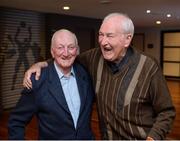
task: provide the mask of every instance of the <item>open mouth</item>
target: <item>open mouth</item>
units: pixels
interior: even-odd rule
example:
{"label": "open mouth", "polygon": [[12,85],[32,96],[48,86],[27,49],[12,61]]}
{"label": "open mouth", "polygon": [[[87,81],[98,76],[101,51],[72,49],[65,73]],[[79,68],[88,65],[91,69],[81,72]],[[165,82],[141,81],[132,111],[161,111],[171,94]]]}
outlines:
{"label": "open mouth", "polygon": [[105,52],[112,51],[112,48],[105,47],[103,48]]}

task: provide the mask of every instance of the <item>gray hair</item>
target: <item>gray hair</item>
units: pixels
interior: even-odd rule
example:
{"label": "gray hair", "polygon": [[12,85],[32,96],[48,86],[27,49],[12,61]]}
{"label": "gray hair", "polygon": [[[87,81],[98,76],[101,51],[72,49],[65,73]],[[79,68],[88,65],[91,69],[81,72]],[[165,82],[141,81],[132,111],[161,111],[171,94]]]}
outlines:
{"label": "gray hair", "polygon": [[125,33],[130,33],[133,37],[134,33],[134,25],[132,21],[128,15],[126,14],[120,13],[116,12],[118,13],[111,13],[109,14],[104,18],[103,22],[107,20],[112,17],[124,17],[125,20],[121,21],[120,25],[121,23],[120,27],[121,26],[122,27]]}
{"label": "gray hair", "polygon": [[51,47],[52,49],[52,44],[55,37],[57,33],[63,32],[67,32],[71,34],[74,39],[75,43],[75,45],[78,49],[78,55],[80,52],[80,47],[79,47],[77,38],[75,34],[69,30],[65,29],[59,29],[61,30],[57,30],[53,35],[51,41]]}

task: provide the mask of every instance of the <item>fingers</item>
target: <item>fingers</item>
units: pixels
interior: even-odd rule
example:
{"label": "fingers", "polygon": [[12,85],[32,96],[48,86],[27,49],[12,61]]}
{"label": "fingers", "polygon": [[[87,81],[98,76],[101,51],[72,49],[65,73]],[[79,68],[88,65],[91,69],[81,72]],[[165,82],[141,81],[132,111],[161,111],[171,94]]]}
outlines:
{"label": "fingers", "polygon": [[28,89],[32,89],[32,84],[30,78],[31,74],[28,70],[25,74],[23,81],[23,86],[27,88]]}
{"label": "fingers", "polygon": [[48,64],[45,60],[44,62],[39,62],[35,64],[34,63],[33,69],[34,67],[34,72],[36,72],[35,79],[38,80],[39,80],[41,73],[41,69],[48,66]]}
{"label": "fingers", "polygon": [[35,73],[35,79],[38,80],[39,80],[41,74],[41,70],[43,67],[47,67],[48,65],[48,63],[44,61],[45,62],[39,62],[35,64],[34,64],[30,67],[31,68],[27,70],[24,77],[23,82],[23,86],[29,89],[32,89],[32,84],[31,79],[30,79],[32,74]]}
{"label": "fingers", "polygon": [[154,141],[154,139],[148,136],[146,140],[147,141]]}
{"label": "fingers", "polygon": [[32,89],[32,83],[30,78],[31,78],[32,73],[35,73],[37,71],[36,66],[36,64],[33,65],[29,68],[31,69],[28,69],[25,73],[23,81],[23,86],[29,89]]}

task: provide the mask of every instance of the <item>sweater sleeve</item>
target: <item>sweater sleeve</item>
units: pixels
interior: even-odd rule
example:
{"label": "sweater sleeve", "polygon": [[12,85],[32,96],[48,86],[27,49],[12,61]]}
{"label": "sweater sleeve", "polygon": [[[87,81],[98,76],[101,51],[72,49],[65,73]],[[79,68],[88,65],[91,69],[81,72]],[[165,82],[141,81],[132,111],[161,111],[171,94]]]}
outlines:
{"label": "sweater sleeve", "polygon": [[168,87],[166,83],[166,81],[159,66],[158,65],[156,73],[153,75],[150,86],[150,90],[152,101],[153,108],[155,112],[155,121],[148,135],[148,136],[153,138],[154,140],[165,139],[166,135],[169,133],[172,128],[173,122],[175,118],[175,108],[173,105],[170,93],[169,92]]}

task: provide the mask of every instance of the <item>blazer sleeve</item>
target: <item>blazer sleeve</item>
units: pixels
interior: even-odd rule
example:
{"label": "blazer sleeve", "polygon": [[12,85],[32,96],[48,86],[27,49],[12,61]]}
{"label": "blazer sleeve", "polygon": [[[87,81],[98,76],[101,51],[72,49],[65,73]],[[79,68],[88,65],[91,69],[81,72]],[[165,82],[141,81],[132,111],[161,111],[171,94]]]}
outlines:
{"label": "blazer sleeve", "polygon": [[[25,128],[28,123],[29,123],[33,116],[36,112],[37,111],[36,96],[37,94],[34,93],[34,89],[29,90],[25,89],[21,92],[21,96],[16,106],[11,113],[9,118],[8,125],[8,138],[11,140],[16,140],[14,139],[23,140],[25,137]],[[34,81],[33,78],[32,80]],[[32,77],[34,77],[33,75]]]}

